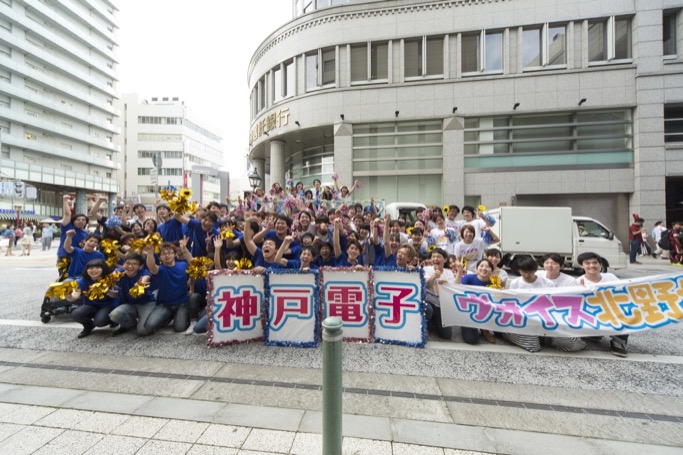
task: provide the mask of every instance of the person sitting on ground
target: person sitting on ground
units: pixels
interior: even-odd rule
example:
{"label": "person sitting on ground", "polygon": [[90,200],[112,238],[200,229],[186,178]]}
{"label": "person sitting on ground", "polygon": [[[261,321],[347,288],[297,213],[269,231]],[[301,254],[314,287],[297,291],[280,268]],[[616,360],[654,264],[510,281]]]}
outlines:
{"label": "person sitting on ground", "polygon": [[[577,257],[577,261],[585,273],[577,280],[580,285],[587,286],[611,282],[620,280],[613,273],[602,272],[602,258],[597,254],[593,252],[586,252],[581,254]],[[612,335],[610,338],[610,350],[613,355],[623,357],[627,357],[627,349],[628,335]],[[599,341],[603,338],[600,336],[595,337],[585,337],[590,341]]]}
{"label": "person sitting on ground", "polygon": [[[146,336],[153,332],[145,327],[148,318],[156,306],[155,298],[153,294],[154,289],[151,285],[151,274],[143,268],[145,261],[143,256],[134,252],[126,255],[121,270],[121,277],[118,283],[120,304],[109,315],[110,319],[115,323],[119,324],[119,328],[111,334],[115,337],[135,327],[137,336]],[[145,286],[144,292],[137,297],[130,296],[130,290],[139,284]]]}
{"label": "person sitting on ground", "polygon": [[448,255],[444,249],[437,248],[432,251],[431,255],[432,265],[423,267],[424,278],[427,288],[425,295],[426,313],[427,323],[436,330],[439,337],[450,340],[452,336],[452,327],[443,327],[442,322],[439,294],[439,285],[447,283],[455,283],[456,279],[451,270],[444,267]]}
{"label": "person sitting on ground", "polygon": [[94,259],[85,264],[84,268],[81,275],[77,280],[78,287],[70,294],[65,297],[69,302],[76,302],[83,294],[82,304],[72,310],[71,315],[72,320],[83,325],[83,330],[76,336],[80,339],[88,336],[93,331],[95,327],[104,327],[110,325],[112,321],[109,316],[112,311],[119,305],[119,291],[115,288],[110,288],[103,298],[99,299],[89,296],[88,292],[93,284],[99,280],[107,277],[111,272],[104,259]]}
{"label": "person sitting on ground", "polygon": [[[184,332],[189,327],[188,290],[188,277],[187,272],[188,262],[182,261],[176,261],[177,247],[173,244],[164,242],[160,246],[159,258],[161,263],[157,265],[154,258],[154,246],[146,245],[143,251],[146,255],[146,262],[148,270],[155,277],[158,284],[158,292],[155,306],[145,323],[145,329],[152,333],[173,318],[173,328],[175,332]],[[187,236],[181,242],[182,251],[191,257],[187,247]]]}

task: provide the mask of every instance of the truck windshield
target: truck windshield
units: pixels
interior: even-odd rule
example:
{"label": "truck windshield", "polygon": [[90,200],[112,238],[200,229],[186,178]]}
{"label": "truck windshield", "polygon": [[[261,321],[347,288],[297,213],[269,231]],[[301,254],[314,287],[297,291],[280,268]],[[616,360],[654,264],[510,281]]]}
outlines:
{"label": "truck windshield", "polygon": [[610,231],[601,225],[591,220],[575,220],[578,229],[579,237],[609,238]]}

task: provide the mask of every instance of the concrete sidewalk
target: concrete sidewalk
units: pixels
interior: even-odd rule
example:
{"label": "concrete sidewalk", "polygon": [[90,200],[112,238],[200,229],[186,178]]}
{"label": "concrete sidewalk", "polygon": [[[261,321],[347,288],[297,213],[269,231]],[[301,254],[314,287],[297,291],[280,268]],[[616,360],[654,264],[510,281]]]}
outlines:
{"label": "concrete sidewalk", "polygon": [[[321,370],[171,359],[124,357],[29,350],[0,349],[0,423],[0,453],[98,453],[235,453],[321,454]],[[423,377],[344,372],[344,454],[437,454],[488,453],[533,454],[675,454],[683,445],[683,398],[614,392],[427,378]]]}

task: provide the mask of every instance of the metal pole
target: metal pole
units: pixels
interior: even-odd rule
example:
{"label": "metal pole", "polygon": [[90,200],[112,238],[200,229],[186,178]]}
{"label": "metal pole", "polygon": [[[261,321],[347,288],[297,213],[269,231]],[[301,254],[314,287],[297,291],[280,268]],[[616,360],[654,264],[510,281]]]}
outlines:
{"label": "metal pole", "polygon": [[323,455],[342,455],[342,330],[342,320],[338,317],[329,317],[323,321],[323,426]]}

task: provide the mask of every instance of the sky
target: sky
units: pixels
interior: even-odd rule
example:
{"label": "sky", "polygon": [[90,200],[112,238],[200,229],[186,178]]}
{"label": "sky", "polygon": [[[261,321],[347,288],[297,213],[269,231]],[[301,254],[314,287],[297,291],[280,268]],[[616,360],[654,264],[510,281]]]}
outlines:
{"label": "sky", "polygon": [[222,138],[226,154],[226,166],[233,179],[243,172],[245,163],[242,159],[248,153],[249,105],[250,89],[247,84],[247,70],[251,56],[264,39],[280,26],[291,20],[291,0],[195,0],[191,2],[176,0],[128,0],[119,2],[118,31],[119,82],[118,89],[120,93],[137,93],[141,100],[157,96],[179,96],[193,112],[213,126]]}

